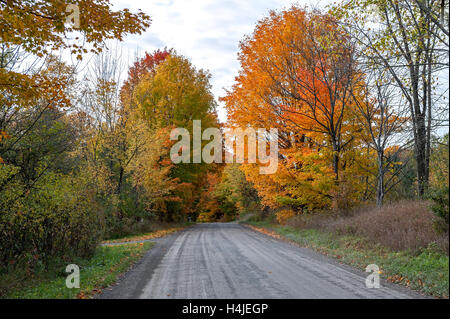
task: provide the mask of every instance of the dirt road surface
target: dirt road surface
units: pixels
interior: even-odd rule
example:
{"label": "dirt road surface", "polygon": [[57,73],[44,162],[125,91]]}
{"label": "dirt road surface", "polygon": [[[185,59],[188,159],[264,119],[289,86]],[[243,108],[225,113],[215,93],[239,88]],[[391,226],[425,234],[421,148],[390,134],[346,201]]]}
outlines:
{"label": "dirt road surface", "polygon": [[368,274],[340,264],[333,260],[305,248],[301,248],[286,242],[267,236],[235,223],[213,223],[196,225],[185,230],[156,240],[156,244],[135,267],[122,277],[116,285],[104,291],[98,298],[221,298],[225,299],[258,298],[421,298],[421,295],[412,292],[405,288],[382,282],[382,288],[366,288],[365,279]]}

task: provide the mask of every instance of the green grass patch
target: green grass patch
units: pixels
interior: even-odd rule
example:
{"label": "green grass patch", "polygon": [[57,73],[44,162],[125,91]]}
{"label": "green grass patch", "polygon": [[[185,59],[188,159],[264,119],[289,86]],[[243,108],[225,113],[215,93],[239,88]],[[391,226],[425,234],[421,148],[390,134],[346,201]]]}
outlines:
{"label": "green grass patch", "polygon": [[66,264],[52,267],[50,270],[34,275],[26,286],[18,289],[14,289],[6,294],[6,298],[37,299],[57,299],[90,298],[100,292],[104,288],[116,282],[119,276],[127,270],[136,262],[140,259],[143,255],[154,243],[147,242],[140,244],[132,244],[98,247],[94,256],[90,259],[75,259],[69,263],[77,264],[80,268],[80,288],[67,288],[65,282],[68,274],[65,271]]}
{"label": "green grass patch", "polygon": [[391,282],[401,284],[423,293],[442,298],[449,298],[449,257],[433,246],[423,249],[418,253],[414,254],[408,251],[396,252],[390,249],[371,242],[363,238],[354,236],[341,236],[312,229],[303,230],[287,226],[276,225],[266,222],[247,222],[247,224],[260,228],[268,229],[304,247],[310,248],[323,254],[339,260],[341,262],[363,270],[370,264],[377,264],[382,272],[381,276]]}
{"label": "green grass patch", "polygon": [[163,231],[167,231],[168,230],[172,232],[174,229],[178,230],[197,224],[194,222],[174,222],[170,223],[166,223],[158,224],[152,223],[146,227],[145,223],[141,228],[143,229],[134,230],[124,233],[118,233],[110,235],[106,234],[106,235],[103,239],[102,243],[113,242],[124,242],[133,240],[134,241],[136,237],[138,241],[140,237],[146,236]]}
{"label": "green grass patch", "polygon": [[181,226],[177,227],[173,227],[164,229],[157,230],[150,232],[132,235],[128,235],[123,237],[114,239],[106,240],[102,242],[103,244],[128,242],[141,241],[157,238],[163,237],[172,233],[179,231],[183,229],[188,226]]}

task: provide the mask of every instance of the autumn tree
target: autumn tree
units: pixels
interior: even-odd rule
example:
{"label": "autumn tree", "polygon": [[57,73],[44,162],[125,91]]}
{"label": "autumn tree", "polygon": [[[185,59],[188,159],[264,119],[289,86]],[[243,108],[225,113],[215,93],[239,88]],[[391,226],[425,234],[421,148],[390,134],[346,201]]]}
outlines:
{"label": "autumn tree", "polygon": [[216,169],[212,169],[207,173],[206,180],[201,191],[198,207],[198,214],[197,221],[202,222],[206,222],[223,221],[227,222],[239,219],[246,219],[259,216],[261,210],[260,201],[257,191],[253,186],[246,178],[244,173],[240,168],[240,164],[235,163],[233,164],[226,164],[218,165]]}
{"label": "autumn tree", "polygon": [[[301,9],[295,7],[280,13],[271,12],[270,18],[260,21],[252,37],[247,38],[242,42],[240,58],[243,69],[234,93],[243,87],[238,87],[245,81],[250,82],[262,103],[271,109],[276,118],[285,123],[288,129],[305,132],[318,145],[325,143],[322,147],[328,147],[333,153],[333,169],[337,179],[339,171],[339,154],[352,139],[350,135],[344,136],[348,114],[345,110],[350,99],[351,86],[357,79],[354,58],[354,49],[343,31],[337,27],[337,23],[329,16],[313,13],[308,14]],[[228,101],[232,101],[233,95],[229,94]],[[260,89],[255,88],[260,84]],[[295,27],[301,24],[301,28]]]}
{"label": "autumn tree", "polygon": [[[449,47],[449,38],[450,34],[449,29],[449,0],[411,0],[419,9],[422,13],[429,21],[437,27],[432,30],[434,30],[433,35],[445,46]],[[447,64],[449,63],[447,59]]]}
{"label": "autumn tree", "polygon": [[[382,205],[386,193],[396,185],[399,181],[398,175],[401,174],[402,165],[396,163],[397,154],[411,143],[400,136],[406,128],[407,116],[407,110],[402,102],[402,98],[394,86],[390,74],[376,69],[368,69],[366,73],[365,81],[362,83],[363,87],[359,88],[361,93],[359,97],[352,94],[355,106],[353,111],[358,121],[363,129],[360,135],[361,140],[368,146],[368,157],[370,157],[373,150],[376,155],[377,169],[375,170],[376,182],[376,202],[378,206]],[[387,179],[388,171],[391,176]]]}
{"label": "autumn tree", "polygon": [[[133,102],[136,106],[137,114],[136,122],[142,121],[149,133],[155,136],[165,134],[166,141],[162,143],[148,139],[145,143],[158,143],[166,148],[165,155],[161,155],[153,165],[159,168],[170,166],[170,170],[167,175],[172,181],[176,181],[176,185],[170,195],[166,197],[165,206],[169,219],[178,218],[177,213],[191,214],[195,212],[196,205],[198,201],[198,192],[194,191],[200,188],[208,171],[213,165],[209,166],[204,163],[180,163],[172,166],[169,154],[171,143],[169,134],[172,129],[179,127],[187,129],[193,136],[193,120],[200,120],[203,129],[211,127],[219,127],[215,108],[216,104],[211,92],[210,77],[209,73],[203,70],[198,70],[185,58],[172,52],[155,70],[144,75],[135,88],[133,95]],[[140,175],[149,174],[149,170],[135,170],[135,180],[140,180],[144,182],[142,186],[147,189],[152,188],[155,181],[151,179],[142,179]],[[152,156],[145,152],[141,154],[144,161]],[[173,189],[173,185],[165,189]]]}
{"label": "autumn tree", "polygon": [[127,8],[120,11],[112,11],[109,0],[68,1],[48,0],[6,0],[0,2],[1,15],[0,36],[2,42],[14,45],[20,45],[26,50],[38,55],[45,55],[49,53],[48,49],[69,49],[78,54],[86,53],[87,49],[76,43],[68,43],[66,40],[71,32],[79,32],[84,38],[87,44],[92,44],[91,52],[97,53],[101,51],[103,41],[109,39],[122,40],[126,34],[139,34],[149,26],[150,20],[149,16],[140,11],[136,14],[131,13]]}
{"label": "autumn tree", "polygon": [[146,53],[143,59],[138,58],[130,69],[128,78],[122,83],[121,77],[124,72],[122,51],[116,44],[95,56],[83,81],[82,91],[78,106],[78,115],[83,134],[77,156],[81,159],[81,174],[86,176],[96,191],[96,196],[103,207],[106,217],[108,235],[121,235],[128,229],[133,229],[135,224],[147,224],[153,220],[159,209],[164,210],[157,205],[164,202],[162,198],[172,189],[166,181],[169,167],[159,165],[160,157],[168,154],[167,146],[163,146],[169,133],[159,132],[151,132],[137,113],[136,105],[132,101],[132,90],[139,82],[145,74],[154,74],[156,67],[163,59],[150,63],[153,58],[159,55],[158,51],[151,55]]}
{"label": "autumn tree", "polygon": [[220,201],[226,204],[229,203],[235,207],[237,215],[238,214],[254,213],[260,211],[260,199],[256,190],[250,182],[245,177],[245,175],[240,168],[240,164],[227,164],[221,173],[220,182],[215,191],[216,195]]}
{"label": "autumn tree", "polygon": [[[444,82],[440,83],[438,73],[448,68],[448,31],[436,20],[441,14],[441,5],[439,1],[390,1],[379,1],[351,0],[334,9],[336,16],[342,21],[342,25],[357,43],[360,50],[364,52],[368,59],[372,61],[373,66],[388,71],[406,100],[409,108],[411,130],[414,140],[417,187],[417,193],[419,197],[423,197],[427,189],[429,180],[429,167],[431,147],[431,135],[435,126],[448,120],[448,105],[442,92],[449,89],[445,87]],[[439,108],[443,103],[445,110],[440,118],[438,114]]]}
{"label": "autumn tree", "polygon": [[[54,257],[75,256],[85,257],[92,254],[103,231],[101,216],[102,210],[98,208],[91,181],[81,171],[79,157],[75,155],[86,134],[82,129],[90,127],[86,124],[91,117],[74,110],[76,98],[76,69],[66,64],[54,53],[65,52],[79,61],[89,52],[96,54],[102,51],[106,39],[122,40],[126,34],[139,34],[149,26],[150,18],[142,12],[134,14],[127,10],[113,11],[108,0],[69,1],[49,0],[0,1],[0,212],[0,267],[14,263],[25,267],[24,272],[32,271],[35,265],[45,264]],[[102,119],[102,125],[112,125],[116,120],[112,119]],[[111,92],[111,86],[105,82],[103,87],[105,92]]]}
{"label": "autumn tree", "polygon": [[[94,53],[100,53],[105,40],[110,39],[122,40],[126,34],[139,34],[149,26],[150,18],[145,14],[141,12],[134,14],[127,9],[116,11],[111,10],[109,0],[72,1],[46,0],[33,1],[27,0],[23,1],[9,0],[0,2],[0,40],[2,44],[2,57],[0,67],[0,106],[4,108],[21,108],[26,107],[34,100],[45,94],[52,94],[53,98],[51,102],[52,107],[63,106],[68,99],[63,95],[66,85],[63,79],[50,78],[43,73],[29,72],[19,67],[12,68],[10,61],[16,61],[17,50],[22,50],[36,57],[44,57],[56,50],[64,49],[73,54],[80,60],[89,50]],[[0,127],[1,135],[5,136],[5,127]],[[68,21],[75,13],[77,21]]]}
{"label": "autumn tree", "polygon": [[[71,102],[70,87],[74,81],[74,69],[61,62],[57,56],[50,55],[43,59],[33,58],[18,46],[13,47],[9,47],[5,44],[1,44],[0,58],[1,64],[0,72],[11,75],[12,84],[0,83],[0,130],[3,137],[12,136],[12,131],[7,132],[11,124],[17,122],[22,115],[21,110],[29,110],[36,107],[38,103],[42,108],[34,114],[41,114],[46,110],[53,108],[71,107]],[[34,83],[28,83],[26,87],[19,87],[15,85],[20,82],[22,78],[27,78]],[[31,127],[21,132],[25,134],[30,131]]]}
{"label": "autumn tree", "polygon": [[[71,106],[68,98],[72,95],[74,87],[73,69],[53,56],[49,56],[40,70],[35,70],[37,76],[43,76],[49,79],[54,79],[55,83],[59,83],[65,88],[63,92],[64,96],[63,100],[55,99],[54,90],[44,90],[39,98],[29,102],[26,108],[20,108],[15,105],[4,105],[0,112],[0,127],[7,133],[8,138],[0,140],[0,152],[3,163],[20,167],[18,173],[21,178],[28,186],[27,191],[45,171],[40,171],[44,162],[46,169],[55,167],[57,158],[63,153],[73,148],[74,142],[71,138],[72,130],[64,121],[65,109],[56,108],[55,104],[61,103],[67,107]],[[1,181],[4,187],[9,179]]]}
{"label": "autumn tree", "polygon": [[222,201],[216,196],[215,192],[220,182],[220,172],[208,172],[206,176],[206,180],[201,190],[198,206],[198,215],[196,219],[197,222],[213,222],[221,220],[222,221],[230,221],[234,219],[234,215],[235,211],[233,205],[227,205],[227,203]]}
{"label": "autumn tree", "polygon": [[449,229],[449,135],[447,134],[441,138],[435,140],[433,144],[430,167],[430,183],[432,204],[431,208],[437,217],[438,218],[434,221],[436,229],[441,232],[448,233]]}
{"label": "autumn tree", "polygon": [[135,107],[133,103],[133,93],[135,88],[143,78],[145,76],[149,75],[153,76],[155,74],[157,66],[165,60],[169,56],[172,50],[166,50],[168,49],[160,50],[159,49],[150,54],[151,53],[146,52],[143,58],[137,59],[132,66],[128,69],[128,78],[124,82],[121,88],[120,92],[121,102],[124,107],[128,109],[131,109]]}
{"label": "autumn tree", "polygon": [[[71,154],[76,150],[80,137],[78,127],[67,113],[69,108],[52,107],[53,95],[44,94],[38,99],[34,99],[27,108],[2,108],[0,115],[8,130],[9,136],[0,142],[0,148],[3,160],[0,166],[0,230],[2,234],[0,241],[0,267],[4,267],[12,262],[16,262],[28,271],[32,271],[37,264],[48,264],[50,259],[70,255],[87,256],[93,253],[102,230],[98,212],[94,210],[94,204],[84,179],[72,172],[78,167]],[[51,55],[47,60],[43,69],[35,72],[43,73],[47,78],[64,79],[71,78],[72,69]],[[68,80],[65,96],[71,96],[75,83]]]}
{"label": "autumn tree", "polygon": [[114,194],[120,195],[124,178],[124,169],[127,163],[126,140],[124,121],[122,117],[122,107],[119,94],[120,77],[123,70],[121,63],[120,51],[116,48],[102,52],[93,58],[93,62],[88,69],[83,81],[82,91],[78,103],[78,111],[84,115],[86,120],[82,147],[80,153],[87,171],[92,175],[94,183],[104,192],[104,196],[108,197]]}
{"label": "autumn tree", "polygon": [[[267,192],[274,192],[280,196],[267,195],[279,205],[292,205],[299,208],[327,206],[331,198],[332,188],[344,180],[343,170],[349,166],[357,152],[348,152],[357,142],[355,133],[361,129],[350,109],[353,107],[352,94],[358,95],[355,85],[363,79],[355,59],[355,47],[346,33],[332,16],[315,11],[309,12],[297,7],[293,7],[288,10],[277,12],[271,12],[269,16],[258,23],[253,34],[242,41],[239,56],[241,70],[234,86],[224,99],[230,118],[230,124],[235,126],[272,127],[278,128],[283,165],[275,176],[260,176],[261,183],[252,180],[257,188],[259,184],[266,189],[270,184],[262,180],[273,180],[277,186]],[[261,194],[263,201],[266,196]]]}

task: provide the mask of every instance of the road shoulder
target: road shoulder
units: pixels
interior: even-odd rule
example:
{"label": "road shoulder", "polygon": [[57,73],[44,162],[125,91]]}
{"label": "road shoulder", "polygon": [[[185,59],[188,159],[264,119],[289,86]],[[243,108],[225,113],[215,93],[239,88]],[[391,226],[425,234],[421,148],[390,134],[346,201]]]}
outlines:
{"label": "road shoulder", "polygon": [[154,271],[164,257],[168,250],[179,235],[185,231],[185,229],[179,231],[163,237],[152,239],[155,244],[153,248],[148,251],[137,263],[114,284],[103,290],[102,294],[97,295],[97,298],[102,299],[135,299],[139,298],[147,282],[141,279],[145,278],[149,280],[152,276]]}

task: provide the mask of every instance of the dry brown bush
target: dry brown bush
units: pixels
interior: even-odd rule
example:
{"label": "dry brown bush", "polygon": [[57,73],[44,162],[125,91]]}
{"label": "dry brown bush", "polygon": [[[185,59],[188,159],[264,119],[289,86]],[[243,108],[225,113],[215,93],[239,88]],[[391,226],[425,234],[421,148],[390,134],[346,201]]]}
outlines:
{"label": "dry brown bush", "polygon": [[436,243],[437,246],[448,254],[449,250],[448,230],[446,234],[441,234],[436,231],[433,226],[433,221],[436,218],[429,208],[429,203],[425,201],[401,201],[399,202],[385,205],[381,207],[369,207],[361,208],[352,212],[347,216],[332,214],[321,214],[305,216],[298,216],[288,221],[288,225],[299,228],[308,229],[318,229],[343,235],[344,234],[363,236],[371,241],[393,249],[397,251],[408,250],[415,252],[427,247],[432,243]]}

